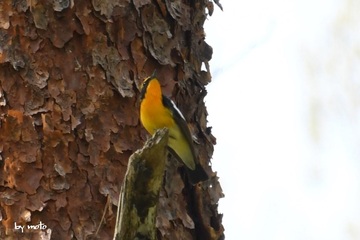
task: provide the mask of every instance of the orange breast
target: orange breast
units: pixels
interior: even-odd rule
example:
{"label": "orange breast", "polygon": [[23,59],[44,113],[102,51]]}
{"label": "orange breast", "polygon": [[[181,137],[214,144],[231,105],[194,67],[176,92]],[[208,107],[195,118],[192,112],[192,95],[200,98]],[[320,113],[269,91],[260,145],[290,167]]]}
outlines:
{"label": "orange breast", "polygon": [[175,124],[170,111],[162,105],[161,98],[160,100],[151,96],[148,95],[142,102],[140,108],[140,118],[143,125],[146,130],[151,134],[152,134],[158,129],[166,127],[169,128],[173,127]]}

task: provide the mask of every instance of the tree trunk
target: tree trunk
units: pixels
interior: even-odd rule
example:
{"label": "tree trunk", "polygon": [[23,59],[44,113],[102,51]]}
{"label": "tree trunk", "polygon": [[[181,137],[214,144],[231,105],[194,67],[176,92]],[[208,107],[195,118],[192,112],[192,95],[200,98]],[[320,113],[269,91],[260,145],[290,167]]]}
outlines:
{"label": "tree trunk", "polygon": [[[222,192],[216,176],[209,165],[215,140],[206,121],[207,112],[203,100],[206,94],[205,85],[212,79],[207,65],[213,51],[205,41],[203,26],[206,16],[206,8],[211,12],[212,3],[207,0],[196,1],[166,0],[161,1],[129,0],[53,0],[3,0],[0,4],[0,210],[0,239],[112,239],[113,235],[120,187],[126,171],[129,156],[143,145],[148,136],[139,121],[139,90],[143,79],[156,69],[163,88],[163,93],[175,100],[188,122],[193,135],[197,138],[195,146],[200,162],[210,176],[210,180],[194,187],[186,181],[183,167],[170,156],[167,165],[163,188],[160,193],[157,221],[158,239],[224,239],[221,215],[217,213],[217,204]],[[201,70],[202,63],[208,68],[205,72]]]}

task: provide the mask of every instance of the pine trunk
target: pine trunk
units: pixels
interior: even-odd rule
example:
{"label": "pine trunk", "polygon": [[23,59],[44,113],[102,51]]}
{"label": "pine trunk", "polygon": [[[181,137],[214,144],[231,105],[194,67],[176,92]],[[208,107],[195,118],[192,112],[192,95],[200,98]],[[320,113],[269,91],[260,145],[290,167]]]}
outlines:
{"label": "pine trunk", "polygon": [[[0,216],[0,239],[112,239],[120,190],[131,154],[142,147],[148,135],[139,122],[139,91],[143,79],[156,69],[165,94],[175,100],[188,122],[193,135],[197,138],[195,145],[199,160],[210,176],[210,180],[193,188],[188,182],[182,166],[169,155],[163,187],[160,193],[157,218],[157,239],[224,239],[221,217],[217,210],[217,204],[222,192],[217,177],[209,165],[215,142],[206,120],[207,112],[203,101],[206,94],[205,86],[212,79],[207,65],[213,51],[205,41],[203,25],[207,16],[206,11],[212,12],[212,3],[207,0],[194,1],[172,0],[130,0],[54,0],[3,0],[0,4]],[[206,66],[207,70],[201,70],[202,63]]]}

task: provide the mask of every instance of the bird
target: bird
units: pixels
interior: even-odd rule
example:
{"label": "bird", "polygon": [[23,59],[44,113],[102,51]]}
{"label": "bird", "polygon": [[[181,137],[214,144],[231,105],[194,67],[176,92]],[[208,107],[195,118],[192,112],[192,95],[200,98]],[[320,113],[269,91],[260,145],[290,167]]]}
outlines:
{"label": "bird", "polygon": [[193,185],[208,179],[208,175],[203,168],[198,162],[195,153],[191,134],[184,116],[172,100],[163,95],[160,83],[156,76],[155,70],[152,75],[144,79],[141,89],[140,96],[140,121],[149,134],[154,134],[157,129],[165,128],[169,129],[168,150],[176,159],[184,164],[188,176],[189,182]]}

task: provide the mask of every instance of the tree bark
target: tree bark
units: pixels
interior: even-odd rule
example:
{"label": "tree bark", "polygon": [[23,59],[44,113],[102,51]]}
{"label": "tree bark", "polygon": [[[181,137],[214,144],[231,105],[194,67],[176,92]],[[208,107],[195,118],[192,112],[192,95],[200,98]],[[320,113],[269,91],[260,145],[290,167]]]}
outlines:
{"label": "tree bark", "polygon": [[153,137],[148,140],[142,149],[137,151],[130,157],[128,166],[124,181],[122,185],[119,200],[116,225],[115,227],[114,240],[131,239],[156,239],[156,219],[158,206],[158,202],[160,190],[163,183],[163,179],[165,168],[165,162],[167,155],[168,129],[161,129],[156,132]]}
{"label": "tree bark", "polygon": [[[205,41],[203,25],[206,18],[206,8],[211,9],[212,3],[207,0],[196,1],[100,0],[54,0],[3,0],[0,4],[0,210],[0,239],[112,239],[114,231],[119,192],[127,167],[129,156],[143,145],[148,136],[139,121],[139,90],[143,79],[156,69],[165,95],[173,98],[183,113],[197,142],[195,147],[200,161],[212,179],[194,187],[187,183],[182,166],[169,155],[163,186],[160,195],[157,217],[158,239],[224,239],[220,215],[217,211],[218,200],[223,194],[216,175],[209,165],[215,140],[206,121],[207,111],[203,100],[206,94],[205,86],[212,79],[207,65],[213,51]],[[208,70],[200,70],[203,63]],[[111,205],[104,210],[107,201]],[[105,210],[105,219],[101,221]]]}

